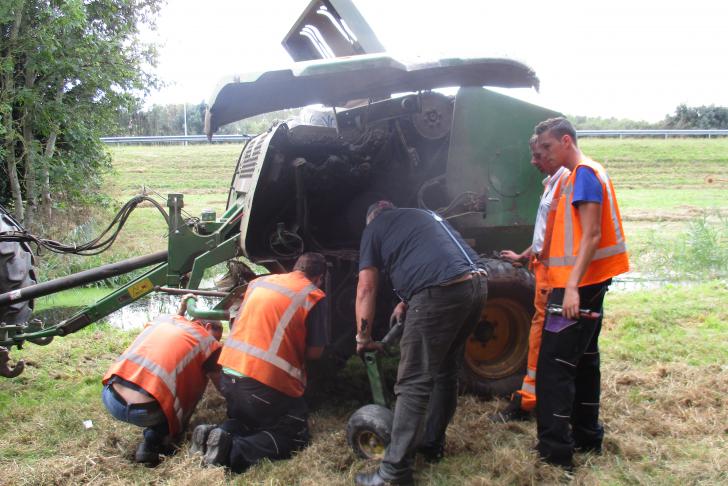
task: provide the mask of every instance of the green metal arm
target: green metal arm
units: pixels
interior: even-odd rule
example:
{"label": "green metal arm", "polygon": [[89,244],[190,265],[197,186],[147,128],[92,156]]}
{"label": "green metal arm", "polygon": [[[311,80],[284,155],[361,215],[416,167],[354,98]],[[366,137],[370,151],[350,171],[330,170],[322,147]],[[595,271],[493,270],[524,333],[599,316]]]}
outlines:
{"label": "green metal arm", "polygon": [[381,357],[379,352],[373,351],[375,352],[366,352],[364,355],[364,360],[374,403],[382,406],[389,407],[390,403],[390,398],[385,391],[382,368]]}
{"label": "green metal arm", "polygon": [[[185,222],[181,212],[184,205],[182,194],[170,194],[167,199],[170,212],[168,247],[168,261],[153,268],[136,279],[111,293],[58,324],[40,329],[33,329],[33,325],[23,328],[13,329],[5,328],[7,339],[0,340],[0,346],[20,346],[26,340],[32,341],[57,336],[65,336],[81,329],[125,306],[151,293],[156,286],[166,286],[179,287],[185,274],[190,273],[188,287],[194,289],[198,288],[205,269],[237,256],[239,249],[239,216],[243,210],[242,205],[234,205],[226,211],[225,217],[218,222],[208,223],[207,228],[214,229],[210,235],[202,235],[194,233]],[[198,309],[192,304],[192,317],[227,320],[227,312],[219,309],[208,310]]]}
{"label": "green metal arm", "polygon": [[196,298],[189,297],[186,301],[186,313],[194,319],[224,320],[229,320],[230,317],[228,312],[223,309],[198,309],[196,303]]}

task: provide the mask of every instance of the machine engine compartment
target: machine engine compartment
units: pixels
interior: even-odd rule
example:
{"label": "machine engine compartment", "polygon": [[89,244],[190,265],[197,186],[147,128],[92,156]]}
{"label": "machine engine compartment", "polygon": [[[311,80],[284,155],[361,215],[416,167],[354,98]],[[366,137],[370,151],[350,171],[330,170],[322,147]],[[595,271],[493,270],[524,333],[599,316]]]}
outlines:
{"label": "machine engine compartment", "polygon": [[467,194],[457,202],[448,197],[444,182],[454,99],[433,91],[369,103],[336,113],[337,128],[293,123],[283,123],[273,127],[264,164],[255,188],[255,212],[251,215],[247,230],[246,251],[252,258],[266,258],[287,259],[294,258],[304,250],[344,256],[352,250],[357,250],[368,205],[380,199],[388,199],[401,207],[420,207],[461,212],[482,210],[477,195]]}

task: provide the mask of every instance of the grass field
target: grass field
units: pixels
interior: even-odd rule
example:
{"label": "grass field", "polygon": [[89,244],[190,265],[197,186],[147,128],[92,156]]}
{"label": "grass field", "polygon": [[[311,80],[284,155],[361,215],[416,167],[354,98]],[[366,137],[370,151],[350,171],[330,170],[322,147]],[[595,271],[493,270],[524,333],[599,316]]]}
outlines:
{"label": "grass field", "polygon": [[[675,255],[659,265],[674,267],[674,274],[685,277],[692,268],[700,275],[718,275],[689,285],[667,284],[653,290],[608,293],[602,344],[603,368],[603,418],[607,432],[604,455],[577,456],[579,466],[572,484],[669,484],[728,484],[728,316],[728,284],[724,273],[728,260],[728,184],[704,182],[707,176],[728,180],[728,139],[698,140],[584,140],[581,144],[584,151],[606,165],[617,187],[633,260],[640,272],[651,273],[660,254]],[[290,461],[262,464],[237,477],[219,468],[201,468],[199,459],[188,454],[187,445],[154,470],[136,466],[130,460],[140,436],[139,430],[109,418],[100,401],[100,376],[135,336],[100,323],[45,347],[30,345],[11,356],[28,360],[28,369],[17,379],[0,381],[0,484],[212,484],[309,485],[352,484],[354,473],[373,466],[355,458],[346,444],[344,429],[348,414],[367,401],[365,372],[355,358],[336,382],[328,384],[312,417],[313,444]],[[502,402],[484,402],[464,395],[447,438],[446,460],[435,466],[418,464],[418,481],[430,485],[516,485],[569,483],[559,470],[539,463],[532,448],[535,443],[535,422],[495,424],[486,419]],[[113,148],[115,173],[109,176],[107,192],[121,202],[146,185],[158,193],[183,192],[189,213],[198,214],[203,207],[225,208],[225,193],[240,147],[234,145]],[[164,223],[151,207],[134,212],[114,254],[135,255],[164,248]],[[193,422],[221,421],[225,403],[210,389]],[[99,289],[59,295],[41,305],[73,305],[98,296]],[[93,428],[85,429],[82,421],[92,420]]]}

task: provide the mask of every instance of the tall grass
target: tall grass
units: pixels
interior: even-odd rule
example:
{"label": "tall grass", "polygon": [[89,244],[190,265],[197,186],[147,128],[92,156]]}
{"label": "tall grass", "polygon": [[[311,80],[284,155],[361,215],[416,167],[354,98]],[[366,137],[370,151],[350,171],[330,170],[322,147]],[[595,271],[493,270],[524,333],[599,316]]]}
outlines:
{"label": "tall grass", "polygon": [[671,280],[700,280],[728,278],[728,218],[717,211],[705,211],[701,216],[689,222],[685,232],[669,238],[659,228],[651,229],[645,245],[640,250],[640,267],[660,277]]}

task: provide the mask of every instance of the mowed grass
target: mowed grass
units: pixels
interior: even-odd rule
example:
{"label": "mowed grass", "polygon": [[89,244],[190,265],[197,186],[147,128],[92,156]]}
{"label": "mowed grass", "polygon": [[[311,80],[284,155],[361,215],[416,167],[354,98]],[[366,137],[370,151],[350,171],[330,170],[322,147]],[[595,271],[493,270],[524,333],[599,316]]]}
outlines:
{"label": "mowed grass", "polygon": [[[291,460],[257,465],[244,475],[232,475],[219,468],[203,468],[184,442],[179,452],[152,470],[131,463],[141,430],[111,419],[100,400],[102,374],[135,336],[100,323],[44,347],[28,344],[24,350],[12,352],[12,359],[26,358],[29,366],[22,376],[0,382],[0,484],[198,484],[323,485],[352,484],[355,473],[375,466],[355,458],[345,441],[347,415],[368,401],[365,372],[354,357],[342,375],[324,390],[311,417],[313,443]],[[602,343],[603,419],[607,433],[604,455],[577,455],[578,468],[572,484],[644,485],[728,484],[728,409],[725,396],[728,383],[728,287],[724,279],[689,285],[666,284],[655,290],[608,293]],[[650,272],[648,255],[656,239],[680,238],[696,218],[706,215],[709,224],[720,224],[720,217],[728,212],[728,185],[723,182],[706,183],[705,176],[728,180],[728,139],[611,140],[585,139],[579,142],[584,152],[606,165],[618,191],[630,248],[638,271]],[[560,470],[541,464],[534,453],[535,422],[493,424],[487,417],[504,403],[463,396],[447,437],[446,460],[435,466],[418,462],[418,482],[429,485],[514,485],[570,483]],[[169,192],[184,192],[187,212],[196,216],[205,206],[223,212],[231,175],[241,148],[238,144],[164,147],[113,147],[115,173],[108,178],[106,192],[121,202],[140,191],[142,184],[165,196]],[[164,222],[152,207],[137,209],[108,259],[146,253],[166,247]],[[225,411],[224,401],[210,388],[193,419],[193,424],[222,421]],[[98,294],[87,291],[62,295],[39,305],[81,305]],[[84,428],[83,420],[92,420],[93,428]]]}
{"label": "mowed grass", "polygon": [[[184,484],[337,485],[352,484],[355,473],[375,466],[355,457],[346,443],[345,426],[349,413],[367,402],[365,371],[355,357],[338,380],[327,385],[311,418],[313,444],[290,460],[261,464],[241,475],[233,475],[220,468],[202,468],[199,456],[190,455],[188,442],[154,470],[138,466],[131,461],[141,430],[112,419],[102,406],[100,380],[104,371],[131,341],[135,335],[99,324],[45,347],[31,346],[13,356],[28,360],[28,369],[17,379],[0,381],[0,464],[5,484]],[[728,381],[726,347],[728,340],[728,306],[728,284],[715,282],[689,288],[674,286],[648,291],[608,294],[602,343],[603,375],[602,418],[607,432],[603,455],[577,455],[577,469],[573,484],[715,485],[728,481],[728,401],[725,397]],[[504,403],[498,400],[483,402],[471,396],[461,396],[458,410],[447,434],[446,460],[437,465],[417,464],[419,485],[464,485],[561,484],[569,482],[559,469],[541,464],[534,453],[535,421],[506,424],[493,424],[487,417]],[[191,423],[218,422],[224,419],[225,402],[210,388]],[[84,428],[83,420],[92,420],[93,428]]]}

